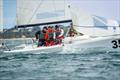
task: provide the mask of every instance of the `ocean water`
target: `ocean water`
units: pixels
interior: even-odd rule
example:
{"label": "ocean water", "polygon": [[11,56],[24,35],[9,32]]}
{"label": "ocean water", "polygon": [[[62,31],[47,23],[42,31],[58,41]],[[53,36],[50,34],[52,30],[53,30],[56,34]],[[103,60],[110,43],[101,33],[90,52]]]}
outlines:
{"label": "ocean water", "polygon": [[9,55],[5,54],[0,54],[0,80],[8,79],[9,80],[20,80],[18,79],[25,80],[29,79],[38,80],[120,80],[120,53],[114,52],[98,52],[94,53],[74,53],[66,54],[62,53],[43,54],[45,53],[39,54],[13,54]]}
{"label": "ocean water", "polygon": [[112,52],[102,51],[98,51],[93,52],[89,51],[85,52],[76,51],[69,53],[68,51],[67,53],[63,51],[64,52],[52,53],[33,54],[29,53],[23,54],[22,53],[14,54],[8,54],[0,53],[0,80],[26,80],[30,79],[35,80],[120,80],[120,52],[110,51]]}

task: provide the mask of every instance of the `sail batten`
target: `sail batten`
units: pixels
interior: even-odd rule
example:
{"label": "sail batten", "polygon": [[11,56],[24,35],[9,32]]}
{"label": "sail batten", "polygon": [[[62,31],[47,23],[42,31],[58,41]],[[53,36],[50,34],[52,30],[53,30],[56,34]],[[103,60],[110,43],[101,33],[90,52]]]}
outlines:
{"label": "sail batten", "polygon": [[17,0],[17,23],[18,27],[19,25],[23,25],[36,24],[37,24],[49,22],[52,22],[66,20],[70,20],[70,16],[69,16],[68,12],[65,11],[69,11],[64,9],[67,9],[65,5],[65,1],[63,0]]}
{"label": "sail batten", "polygon": [[3,0],[0,0],[0,32],[3,32]]}

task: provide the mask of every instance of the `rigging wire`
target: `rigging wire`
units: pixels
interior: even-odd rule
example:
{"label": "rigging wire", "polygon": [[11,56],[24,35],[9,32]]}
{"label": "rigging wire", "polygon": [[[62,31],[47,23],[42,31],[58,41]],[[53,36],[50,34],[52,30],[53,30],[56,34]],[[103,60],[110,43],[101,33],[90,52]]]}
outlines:
{"label": "rigging wire", "polygon": [[41,6],[44,1],[45,0],[41,0],[40,2],[33,13],[33,14],[27,24],[33,19],[34,15]]}
{"label": "rigging wire", "polygon": [[[42,4],[44,0],[41,0],[40,2],[33,13],[30,19],[27,23],[27,24],[33,19],[34,15],[40,7]],[[26,39],[26,35],[24,38],[25,42],[25,44],[27,44]],[[25,34],[25,25],[24,27],[24,36]],[[31,39],[33,40],[32,37]],[[33,42],[32,43],[33,45]]]}

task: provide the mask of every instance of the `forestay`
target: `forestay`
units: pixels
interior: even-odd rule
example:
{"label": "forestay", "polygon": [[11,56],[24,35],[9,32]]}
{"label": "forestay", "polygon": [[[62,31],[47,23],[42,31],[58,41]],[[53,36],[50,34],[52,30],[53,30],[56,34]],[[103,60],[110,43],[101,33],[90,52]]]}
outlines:
{"label": "forestay", "polygon": [[0,32],[3,32],[3,0],[0,0]]}
{"label": "forestay", "polygon": [[49,22],[53,22],[57,21],[68,20],[70,19],[70,13],[66,5],[64,4],[66,4],[65,0],[17,0],[17,25],[24,25],[33,24],[37,24]]}

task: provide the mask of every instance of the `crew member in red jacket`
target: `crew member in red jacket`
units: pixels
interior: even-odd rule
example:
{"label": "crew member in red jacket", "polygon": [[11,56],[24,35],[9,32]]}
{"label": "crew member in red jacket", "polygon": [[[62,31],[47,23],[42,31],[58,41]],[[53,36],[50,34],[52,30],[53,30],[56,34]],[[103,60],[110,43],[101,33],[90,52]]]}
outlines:
{"label": "crew member in red jacket", "polygon": [[54,45],[54,40],[53,35],[54,37],[54,31],[53,27],[49,26],[46,34],[46,46],[50,46]]}

